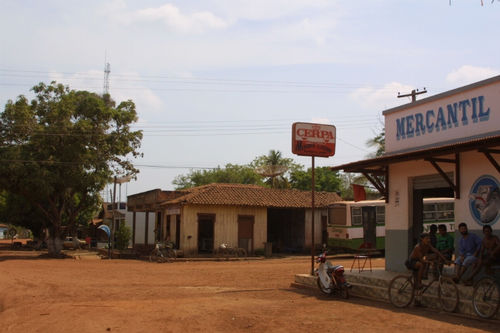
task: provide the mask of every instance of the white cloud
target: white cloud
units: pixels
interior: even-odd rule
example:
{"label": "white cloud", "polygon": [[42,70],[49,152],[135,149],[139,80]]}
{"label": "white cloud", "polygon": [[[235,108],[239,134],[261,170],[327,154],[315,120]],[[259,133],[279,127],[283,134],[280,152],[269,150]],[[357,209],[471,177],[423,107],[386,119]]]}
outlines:
{"label": "white cloud", "polygon": [[277,27],[274,33],[274,38],[291,42],[296,42],[313,41],[318,46],[325,46],[328,37],[331,37],[333,30],[336,25],[336,21],[333,19],[313,18],[315,19],[305,18],[298,22],[282,26]]}
{"label": "white cloud", "polygon": [[454,84],[463,85],[472,83],[495,76],[500,74],[500,70],[492,68],[486,67],[480,67],[468,65],[465,65],[449,73],[446,77],[446,81]]}
{"label": "white cloud", "polygon": [[227,16],[234,20],[251,20],[256,21],[273,20],[296,15],[300,15],[310,9],[322,9],[333,6],[336,2],[325,0],[275,0],[271,1],[267,0],[242,0],[238,1],[230,0],[218,0],[220,1],[215,1],[219,6],[221,10],[225,12]]}
{"label": "white cloud", "polygon": [[350,98],[366,108],[370,108],[379,110],[388,108],[399,105],[405,102],[398,98],[397,99],[397,94],[410,92],[414,87],[397,82],[392,82],[384,85],[382,88],[364,87],[356,90],[349,95]]}
{"label": "white cloud", "polygon": [[184,33],[201,33],[209,30],[226,28],[230,23],[208,11],[199,11],[191,13],[184,13],[177,7],[171,4],[167,4],[157,7],[151,7],[132,11],[127,9],[127,7],[122,5],[122,2],[119,1],[113,6],[117,9],[113,11],[104,9],[101,11],[113,20],[123,24],[128,24],[138,22],[162,22],[171,30]]}

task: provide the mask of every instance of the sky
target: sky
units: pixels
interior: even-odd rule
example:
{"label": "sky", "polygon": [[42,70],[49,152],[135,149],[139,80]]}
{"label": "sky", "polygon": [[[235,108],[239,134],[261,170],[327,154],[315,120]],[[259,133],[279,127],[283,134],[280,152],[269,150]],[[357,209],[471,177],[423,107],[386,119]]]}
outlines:
{"label": "sky", "polygon": [[375,149],[366,144],[383,130],[383,110],[410,102],[410,98],[397,98],[398,93],[407,94],[413,89],[427,90],[423,98],[500,74],[500,48],[498,29],[500,18],[500,1],[480,0],[382,0],[362,1],[308,0],[194,0],[190,1],[146,0],[85,0],[0,0],[0,103],[2,112],[9,99],[14,100],[20,95],[32,97],[30,90],[36,84],[55,80],[74,89],[103,93],[105,63],[110,63],[109,92],[115,101],[134,100],[139,120],[132,128],[143,130],[144,136],[140,150],[145,156],[132,162],[140,170],[137,179],[121,186],[120,197],[154,189],[172,190],[174,178],[194,170],[236,164],[246,164],[273,149],[309,168],[312,158],[293,155],[291,151],[291,129],[294,122],[324,123],[336,126],[336,154],[331,158],[315,158],[315,166],[332,166],[366,159]]}

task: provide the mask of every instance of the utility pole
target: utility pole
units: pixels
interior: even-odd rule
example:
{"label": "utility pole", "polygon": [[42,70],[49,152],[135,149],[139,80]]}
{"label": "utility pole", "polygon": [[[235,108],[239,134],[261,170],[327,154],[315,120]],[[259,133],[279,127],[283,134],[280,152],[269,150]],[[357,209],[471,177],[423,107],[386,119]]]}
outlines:
{"label": "utility pole", "polygon": [[112,201],[112,219],[111,238],[111,246],[114,250],[115,244],[115,240],[114,240],[116,229],[117,228],[115,219],[116,205],[116,190],[117,178],[115,175],[114,180],[113,194]]}
{"label": "utility pole", "polygon": [[417,95],[427,93],[427,91],[425,87],[424,88],[422,91],[419,91],[419,89],[415,89],[411,91],[411,93],[402,95],[398,92],[397,98],[407,97],[411,96],[412,98],[412,103],[416,101],[416,97]]}

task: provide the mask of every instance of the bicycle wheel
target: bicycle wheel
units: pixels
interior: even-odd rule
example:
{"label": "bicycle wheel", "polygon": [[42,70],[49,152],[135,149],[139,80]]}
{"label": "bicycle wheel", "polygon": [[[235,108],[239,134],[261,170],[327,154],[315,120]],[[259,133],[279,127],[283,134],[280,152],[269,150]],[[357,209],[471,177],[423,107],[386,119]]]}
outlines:
{"label": "bicycle wheel", "polygon": [[152,262],[158,262],[158,252],[155,248],[150,254],[149,257],[149,261]]}
{"label": "bicycle wheel", "polygon": [[237,251],[237,256],[240,257],[247,257],[247,251],[243,248],[238,248]]}
{"label": "bicycle wheel", "polygon": [[445,277],[441,277],[439,281],[438,290],[438,296],[443,310],[449,312],[454,312],[458,306],[459,300],[459,292],[457,287],[455,283],[451,278]]}
{"label": "bicycle wheel", "polygon": [[392,304],[397,307],[402,308],[408,306],[413,300],[415,293],[414,285],[411,276],[399,275],[392,279],[389,285],[388,292],[389,299]]}
{"label": "bicycle wheel", "polygon": [[494,316],[498,310],[500,303],[500,287],[494,279],[490,277],[484,277],[475,285],[473,293],[473,297],[472,301],[474,309],[477,315],[483,318],[490,318]]}
{"label": "bicycle wheel", "polygon": [[165,256],[169,262],[175,260],[176,258],[176,254],[175,250],[174,250],[170,248],[166,249],[166,251]]}

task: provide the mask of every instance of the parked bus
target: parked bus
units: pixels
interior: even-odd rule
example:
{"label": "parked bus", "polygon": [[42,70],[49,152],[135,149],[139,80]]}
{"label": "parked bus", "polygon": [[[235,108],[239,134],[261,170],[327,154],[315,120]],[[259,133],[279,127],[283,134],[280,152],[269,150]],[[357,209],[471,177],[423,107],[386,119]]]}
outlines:
{"label": "parked bus", "polygon": [[[362,243],[368,243],[375,244],[376,248],[380,250],[385,250],[385,200],[366,200],[357,202],[351,201],[343,201],[336,203],[329,207],[329,223],[328,227],[329,245],[331,247],[351,249],[358,249]],[[423,231],[428,232],[431,224],[445,224],[450,235],[454,236],[455,225],[454,222],[454,198],[425,198],[423,205]]]}

